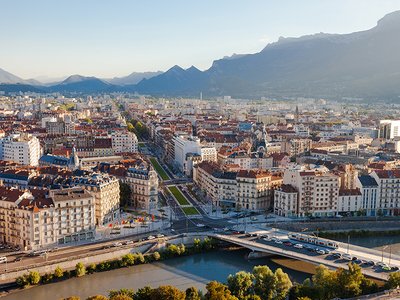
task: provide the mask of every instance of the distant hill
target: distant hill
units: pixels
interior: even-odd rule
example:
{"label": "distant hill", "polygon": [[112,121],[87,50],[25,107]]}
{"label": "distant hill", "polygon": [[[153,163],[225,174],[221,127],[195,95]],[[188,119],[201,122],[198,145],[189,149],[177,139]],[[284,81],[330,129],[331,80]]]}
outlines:
{"label": "distant hill", "polygon": [[60,83],[47,88],[47,91],[52,92],[72,92],[87,93],[110,92],[114,90],[114,85],[106,82],[95,77],[86,77],[79,75],[72,75]]}
{"label": "distant hill", "polygon": [[106,81],[112,84],[117,85],[132,85],[136,84],[142,80],[144,79],[148,79],[161,74],[164,72],[158,71],[156,72],[134,72],[124,77],[116,77],[109,79],[104,79],[104,81]]}

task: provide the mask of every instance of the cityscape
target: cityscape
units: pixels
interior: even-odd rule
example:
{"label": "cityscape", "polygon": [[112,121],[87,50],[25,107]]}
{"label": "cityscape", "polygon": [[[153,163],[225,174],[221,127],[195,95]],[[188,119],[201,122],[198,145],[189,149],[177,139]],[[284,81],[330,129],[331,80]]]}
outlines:
{"label": "cityscape", "polygon": [[[169,58],[170,69],[162,64],[122,77],[99,72],[97,76],[77,75],[58,76],[70,67],[71,62],[44,69],[41,77],[36,69],[28,74],[29,66],[19,67],[22,78],[0,68],[0,299],[124,300],[167,299],[207,300],[400,299],[400,96],[399,57],[400,3],[385,0],[374,26],[344,34],[315,34],[269,41],[263,50],[249,54],[236,54],[213,61],[210,68],[181,67]],[[368,10],[373,10],[382,2],[368,0]],[[265,2],[260,8],[280,8]],[[13,11],[19,4],[10,4],[6,11]],[[178,9],[176,2],[166,9]],[[77,72],[83,63],[76,61]]]}

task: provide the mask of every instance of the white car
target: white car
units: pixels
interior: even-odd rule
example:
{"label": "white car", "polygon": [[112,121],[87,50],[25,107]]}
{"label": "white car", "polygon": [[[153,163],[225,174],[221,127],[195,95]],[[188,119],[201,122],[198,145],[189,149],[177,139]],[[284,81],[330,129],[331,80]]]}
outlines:
{"label": "white car", "polygon": [[130,241],[126,241],[125,244],[126,245],[134,244],[133,243],[133,241],[129,240]]}
{"label": "white car", "polygon": [[155,237],[154,236],[150,236],[146,239],[151,240],[155,239]]}
{"label": "white car", "polygon": [[112,245],[115,247],[123,246],[122,245],[122,243],[120,242],[116,242]]}
{"label": "white car", "polygon": [[318,249],[316,252],[317,253],[322,255],[327,253],[322,249]]}
{"label": "white car", "polygon": [[157,234],[156,236],[157,238],[161,238],[164,237],[164,234]]}
{"label": "white car", "polygon": [[301,244],[296,244],[292,247],[299,249],[303,249],[303,245]]}
{"label": "white car", "polygon": [[197,227],[205,227],[205,225],[200,223],[196,224]]}
{"label": "white car", "polygon": [[275,239],[274,243],[275,242],[277,244],[282,244],[283,242],[279,239]]}

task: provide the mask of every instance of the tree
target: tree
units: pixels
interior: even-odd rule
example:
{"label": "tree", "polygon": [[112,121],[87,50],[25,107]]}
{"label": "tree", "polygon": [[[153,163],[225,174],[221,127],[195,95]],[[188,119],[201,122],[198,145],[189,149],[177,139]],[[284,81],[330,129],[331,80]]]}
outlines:
{"label": "tree", "polygon": [[198,291],[195,287],[191,287],[187,289],[185,293],[186,295],[185,300],[201,300],[201,298]]}
{"label": "tree", "polygon": [[230,291],[227,286],[223,284],[216,281],[210,281],[206,286],[207,293],[205,295],[205,299],[208,300],[238,300],[238,298],[232,295]]}
{"label": "tree", "polygon": [[244,300],[263,300],[257,295],[249,295],[245,297]]}
{"label": "tree", "polygon": [[80,300],[80,297],[76,296],[73,296],[65,298],[62,300]]}
{"label": "tree", "polygon": [[335,298],[335,296],[337,292],[337,281],[338,281],[336,272],[334,272],[330,271],[327,267],[323,265],[319,265],[316,269],[316,273],[314,274],[312,278],[313,286],[318,290],[319,294],[319,299],[328,299]]}
{"label": "tree", "polygon": [[93,263],[91,264],[87,267],[87,273],[90,274],[94,273],[96,270],[96,264]]}
{"label": "tree", "polygon": [[134,295],[135,294],[133,289],[122,289],[118,290],[110,290],[109,293],[109,298],[112,299],[112,298],[117,296],[120,295],[128,296],[131,299],[133,299]]}
{"label": "tree", "polygon": [[124,255],[121,260],[121,265],[124,266],[131,266],[135,264],[135,256],[131,253],[127,253],[129,254]]}
{"label": "tree", "polygon": [[108,299],[111,300],[132,300],[132,298],[126,295],[116,295],[110,298]]}
{"label": "tree", "polygon": [[398,272],[390,273],[387,281],[385,287],[388,289],[392,289],[396,288],[400,286],[400,271],[396,271]]}
{"label": "tree", "polygon": [[241,271],[239,272],[238,272],[234,275],[229,275],[227,282],[228,287],[232,294],[234,295],[239,299],[244,299],[246,296],[251,294],[253,287],[253,282],[254,278],[253,274],[247,272]]}
{"label": "tree", "polygon": [[157,252],[154,252],[152,256],[155,261],[156,261],[160,260],[161,256],[159,252],[155,251]]}
{"label": "tree", "polygon": [[40,281],[41,277],[38,271],[31,271],[30,273],[29,271],[28,280],[29,284],[33,285],[37,285]]}
{"label": "tree", "polygon": [[125,183],[121,182],[120,183],[120,203],[122,207],[130,206],[129,205],[131,200],[131,189],[129,185]]}
{"label": "tree", "polygon": [[84,264],[80,262],[78,263],[77,263],[75,268],[76,276],[79,277],[84,276],[86,273],[86,269],[84,265],[82,265]]}
{"label": "tree", "polygon": [[161,286],[153,290],[151,294],[151,299],[154,300],[161,300],[159,299],[166,300],[185,300],[185,293],[176,288],[176,287],[168,285],[169,286]]}
{"label": "tree", "polygon": [[62,278],[64,274],[64,273],[61,267],[59,266],[58,265],[54,271],[54,277],[57,278]]}
{"label": "tree", "polygon": [[254,288],[255,294],[259,296],[262,299],[272,299],[272,298],[274,294],[274,289],[276,282],[276,278],[274,274],[270,269],[269,267],[265,266],[256,266],[253,268],[254,284]]}
{"label": "tree", "polygon": [[28,277],[29,276],[25,274],[25,275],[20,276],[16,278],[16,284],[21,287],[25,287],[29,285]]}
{"label": "tree", "polygon": [[289,291],[292,286],[292,283],[288,275],[289,274],[284,273],[281,268],[278,268],[275,272],[274,274],[276,279],[275,290],[275,294],[274,299],[281,300],[286,299],[286,297]]}
{"label": "tree", "polygon": [[133,298],[135,300],[151,300],[152,293],[153,289],[151,287],[147,286],[144,287],[139,289],[138,290],[135,294]]}
{"label": "tree", "polygon": [[108,298],[102,295],[95,295],[93,296],[89,297],[85,300],[108,300]]}
{"label": "tree", "polygon": [[145,263],[145,259],[142,253],[137,253],[134,255],[135,259],[135,263],[141,264]]}

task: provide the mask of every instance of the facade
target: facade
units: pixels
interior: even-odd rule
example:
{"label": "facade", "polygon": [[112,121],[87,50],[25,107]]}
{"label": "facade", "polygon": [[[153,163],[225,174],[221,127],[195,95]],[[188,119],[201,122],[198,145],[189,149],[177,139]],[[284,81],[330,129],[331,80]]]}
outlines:
{"label": "facade", "polygon": [[387,215],[394,215],[396,216],[400,214],[400,170],[374,170],[370,175],[374,178],[378,185],[379,202],[379,206],[380,214]]}
{"label": "facade", "polygon": [[362,196],[362,209],[367,216],[377,216],[378,211],[380,208],[380,200],[379,198],[380,194],[380,190],[377,182],[372,176],[368,175],[358,176],[356,183],[356,186],[360,189]]}
{"label": "facade", "polygon": [[158,202],[158,177],[156,172],[150,164],[146,165],[140,165],[136,167],[132,167],[128,169],[125,177],[124,182],[130,186],[131,192],[131,202],[130,206],[134,207],[138,209],[147,210],[157,208]]}
{"label": "facade", "polygon": [[297,156],[306,152],[310,151],[311,147],[312,147],[312,143],[311,139],[305,138],[290,138],[283,141],[282,140],[281,148],[281,152],[288,153],[289,157],[296,156]]}
{"label": "facade", "polygon": [[76,241],[94,239],[95,235],[94,203],[95,199],[91,194],[82,188],[76,188],[50,191],[42,190],[23,191],[12,188],[0,187],[0,241],[19,248],[22,250],[34,250],[51,247]]}
{"label": "facade", "polygon": [[29,134],[14,134],[0,139],[0,160],[13,161],[23,165],[38,166],[39,164],[39,159],[41,155],[41,148],[39,140],[35,137]]}
{"label": "facade", "polygon": [[236,179],[237,181],[237,193],[236,208],[254,210],[267,210],[273,207],[274,190],[282,184],[282,179],[275,177],[270,173],[265,171],[241,170],[237,175]]}
{"label": "facade", "polygon": [[276,190],[275,189],[274,196],[274,213],[280,216],[288,217],[297,216],[299,212],[298,211],[299,206],[298,205],[298,192],[294,187],[290,185],[282,184],[282,186]]}
{"label": "facade", "polygon": [[337,206],[338,214],[343,215],[359,215],[363,214],[362,207],[363,204],[362,199],[362,194],[359,189],[341,189],[339,192],[338,202]]}
{"label": "facade", "polygon": [[189,153],[193,153],[200,154],[201,149],[200,140],[199,138],[182,136],[175,136],[174,139],[174,162],[181,171],[184,172],[186,168],[185,166],[186,162],[186,155]]}
{"label": "facade", "polygon": [[400,120],[380,120],[379,127],[379,138],[388,139],[392,139],[396,137],[400,136],[400,129],[399,131],[400,125]]}
{"label": "facade", "polygon": [[137,136],[133,133],[128,131],[124,132],[114,131],[116,132],[111,133],[112,147],[115,153],[131,152],[134,153],[138,152],[138,141]]}

